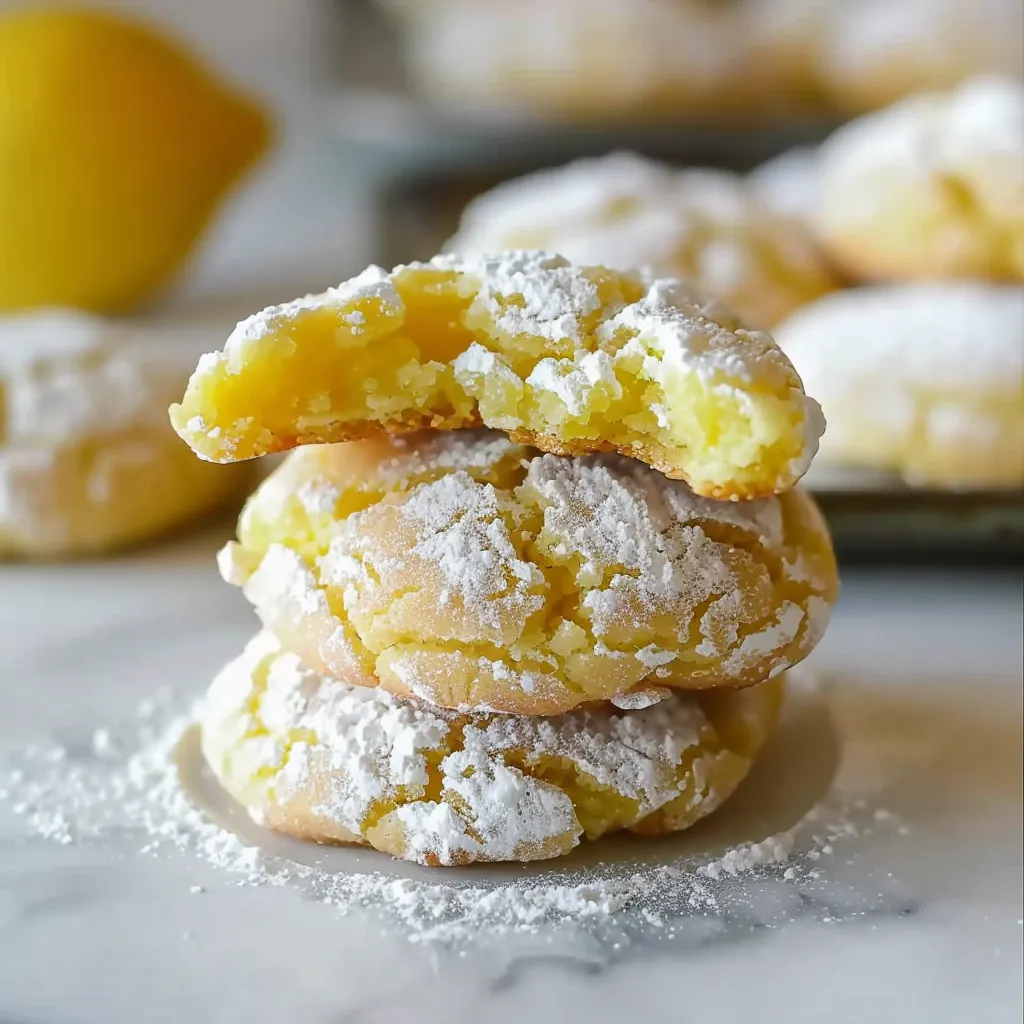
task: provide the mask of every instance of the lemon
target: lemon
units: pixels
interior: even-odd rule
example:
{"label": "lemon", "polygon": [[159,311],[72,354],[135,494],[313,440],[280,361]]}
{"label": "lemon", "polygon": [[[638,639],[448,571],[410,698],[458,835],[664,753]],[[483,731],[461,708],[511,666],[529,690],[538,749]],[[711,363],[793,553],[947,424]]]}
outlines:
{"label": "lemon", "polygon": [[0,16],[0,310],[42,306],[72,306],[99,311],[117,311],[136,305],[166,282],[190,251],[223,194],[264,149],[270,136],[267,119],[254,103],[227,90],[189,55],[145,26],[110,15],[78,11],[24,11]]}

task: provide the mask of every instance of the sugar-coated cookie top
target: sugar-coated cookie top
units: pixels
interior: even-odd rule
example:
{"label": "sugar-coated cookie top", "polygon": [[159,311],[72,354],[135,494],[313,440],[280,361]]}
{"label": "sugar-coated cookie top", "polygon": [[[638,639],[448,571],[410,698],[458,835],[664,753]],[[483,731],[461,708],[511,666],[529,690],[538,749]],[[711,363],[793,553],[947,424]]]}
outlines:
{"label": "sugar-coated cookie top", "polygon": [[885,381],[901,380],[921,390],[981,388],[1021,393],[1024,388],[1024,287],[955,281],[859,288],[831,294],[798,311],[777,329],[778,340],[824,401],[836,390],[859,385],[865,376],[882,375]]}
{"label": "sugar-coated cookie top", "polygon": [[[630,303],[618,289],[602,289],[610,277],[599,268],[576,265],[561,256],[533,250],[514,250],[502,252],[436,256],[427,263],[417,262],[388,271],[374,265],[348,281],[326,291],[267,308],[241,321],[225,343],[224,354],[229,364],[244,353],[245,344],[261,340],[308,310],[330,308],[342,310],[365,303],[371,304],[375,315],[395,319],[405,315],[407,307],[396,281],[410,272],[433,271],[466,277],[466,292],[475,292],[472,311],[489,316],[500,331],[557,341],[581,341],[594,314],[605,312],[636,320],[646,311],[663,313],[666,324],[661,333],[665,352],[692,348],[695,361],[710,350],[697,338],[728,333],[737,321],[727,311],[680,282],[637,273],[624,276],[638,298]],[[365,322],[364,314],[354,309],[341,317],[353,334],[359,335]],[[764,366],[786,363],[778,352],[768,351]],[[200,363],[199,372],[222,356],[212,352]],[[743,355],[762,355],[759,345],[747,345]]]}
{"label": "sugar-coated cookie top", "polygon": [[[699,780],[709,777],[720,746],[698,699],[679,695],[635,711],[585,710],[553,717],[460,714],[321,676],[306,669],[296,656],[281,651],[276,640],[264,632],[248,644],[243,654],[223,670],[209,690],[202,713],[204,754],[225,783],[258,817],[270,803],[285,804],[298,793],[317,792],[320,800],[310,812],[357,837],[366,835],[385,809],[402,829],[401,856],[421,862],[449,864],[477,860],[531,859],[550,840],[573,846],[582,831],[571,795],[577,784],[546,781],[540,766],[557,764],[593,781],[582,788],[596,805],[603,791],[612,807],[620,800],[633,801],[633,820],[676,800],[683,788],[679,772],[687,755]],[[772,702],[754,694],[738,699],[740,713],[748,702],[755,735],[769,727]],[[718,795],[695,786],[693,805]],[[331,779],[329,786],[316,786],[316,775]],[[749,757],[754,750],[738,749],[733,756]]]}
{"label": "sugar-coated cookie top", "polygon": [[969,183],[978,204],[998,218],[1024,217],[1024,85],[1016,79],[982,75],[946,93],[925,93],[908,98],[885,109],[853,121],[833,134],[821,147],[822,200],[833,212],[845,207],[848,220],[857,219],[863,204],[870,214],[878,195],[868,186],[873,183],[884,194],[890,184],[903,188],[908,180],[926,184],[949,173]]}
{"label": "sugar-coated cookie top", "polygon": [[376,266],[333,289],[259,312],[236,326],[222,351],[202,356],[181,403],[170,409],[173,426],[200,457],[221,462],[236,461],[307,444],[342,442],[377,434],[489,425],[558,455],[615,448],[712,497],[744,498],[785,491],[805,472],[825,424],[789,362],[766,332],[748,328],[735,314],[676,278],[576,264],[541,250],[513,250],[470,257],[444,256],[386,271]]}
{"label": "sugar-coated cookie top", "polygon": [[185,360],[140,344],[142,331],[75,311],[54,309],[0,316],[0,443],[80,441],[91,435],[102,435],[140,424],[165,423],[164,403],[173,395],[185,375]]}
{"label": "sugar-coated cookie top", "polygon": [[557,169],[544,170],[506,182],[473,200],[465,210],[458,232],[447,248],[470,255],[513,246],[535,246],[554,250],[574,261],[605,265],[624,270],[651,265],[661,272],[687,273],[713,294],[730,296],[758,271],[760,262],[780,263],[791,276],[805,275],[813,282],[824,275],[815,250],[799,225],[779,210],[771,210],[740,177],[725,171],[699,168],[676,169],[624,151],[603,157],[580,159]]}

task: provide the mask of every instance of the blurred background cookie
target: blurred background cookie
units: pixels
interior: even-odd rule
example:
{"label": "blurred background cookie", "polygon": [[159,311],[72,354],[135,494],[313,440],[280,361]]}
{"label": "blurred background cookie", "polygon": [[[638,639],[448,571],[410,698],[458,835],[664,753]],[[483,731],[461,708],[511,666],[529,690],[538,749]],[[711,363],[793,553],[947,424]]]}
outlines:
{"label": "blurred background cookie", "polygon": [[473,200],[463,212],[458,231],[445,248],[472,256],[505,249],[536,248],[556,252],[578,263],[603,265],[625,270],[647,266],[660,274],[686,278],[712,297],[721,299],[755,327],[770,327],[794,309],[831,289],[836,283],[801,223],[762,204],[740,177],[721,170],[695,169],[680,170],[628,153],[615,153],[603,158],[586,159],[505,183]]}
{"label": "blurred background cookie", "polygon": [[476,0],[450,0],[435,5],[385,4],[397,13],[410,73],[415,86],[434,102],[464,113],[497,114],[589,121],[632,116],[651,120],[683,114],[702,119],[739,106],[744,94],[744,39],[732,5],[694,0],[502,0],[489,3]]}
{"label": "blurred background cookie", "polygon": [[166,337],[68,311],[44,311],[0,317],[0,557],[56,558],[99,553],[143,541],[187,524],[240,495],[250,476],[243,467],[218,467],[200,463],[170,429],[165,409],[186,381],[191,357],[167,344]]}
{"label": "blurred background cookie", "polygon": [[961,277],[1024,280],[1024,96],[1024,84],[1007,78],[978,78],[946,93],[928,93],[908,98],[883,111],[866,116],[840,129],[823,144],[819,156],[819,188],[815,226],[828,255],[856,276],[868,280]]}
{"label": "blurred background cookie", "polygon": [[417,4],[401,0],[378,0],[398,30],[411,83],[430,102],[464,113],[585,121],[678,118],[700,121],[722,114],[742,122],[792,119],[825,112],[858,113],[884,106],[914,92],[948,88],[973,75],[991,73],[1024,76],[1024,4],[1019,0],[597,0],[551,0],[540,2],[445,0]]}
{"label": "blurred background cookie", "polygon": [[828,9],[819,21],[817,68],[821,90],[827,101],[841,111],[855,113],[882,107],[915,92],[950,89],[967,78],[983,73],[1024,76],[1024,3],[1020,0],[835,0],[818,6]]}
{"label": "blurred background cookie", "polygon": [[1024,485],[1024,287],[952,281],[857,289],[833,293],[795,314],[776,333],[810,390],[820,398],[829,420],[819,459],[824,463],[894,471],[913,484],[955,488],[1018,487]]}

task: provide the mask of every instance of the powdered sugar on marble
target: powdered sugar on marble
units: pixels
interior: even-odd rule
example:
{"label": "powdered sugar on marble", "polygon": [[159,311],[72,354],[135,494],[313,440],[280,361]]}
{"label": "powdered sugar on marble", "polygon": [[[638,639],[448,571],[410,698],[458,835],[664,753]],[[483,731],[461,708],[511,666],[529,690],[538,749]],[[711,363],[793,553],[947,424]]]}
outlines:
{"label": "powdered sugar on marble", "polygon": [[566,926],[585,929],[599,941],[609,928],[618,943],[625,928],[648,935],[669,934],[686,917],[727,918],[732,902],[731,880],[742,876],[759,883],[798,886],[803,893],[820,877],[835,849],[874,829],[907,830],[890,813],[858,803],[818,807],[794,830],[728,850],[717,858],[648,865],[599,865],[591,869],[553,870],[500,882],[459,881],[427,871],[428,877],[400,877],[380,871],[329,871],[308,867],[252,846],[206,817],[183,788],[179,763],[180,748],[195,720],[169,692],[141,704],[132,721],[94,731],[88,750],[38,745],[11,752],[0,761],[0,812],[12,811],[27,833],[63,845],[101,843],[131,835],[140,856],[187,856],[225,871],[225,884],[290,886],[344,914],[368,912],[415,943],[434,943],[461,948],[512,932],[536,933]]}

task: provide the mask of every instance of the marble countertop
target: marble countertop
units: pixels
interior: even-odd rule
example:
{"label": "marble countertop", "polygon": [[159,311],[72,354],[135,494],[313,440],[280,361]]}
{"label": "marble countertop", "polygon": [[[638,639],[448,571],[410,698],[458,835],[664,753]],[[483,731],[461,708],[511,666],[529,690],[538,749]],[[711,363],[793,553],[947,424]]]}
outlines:
{"label": "marble countertop", "polygon": [[[570,932],[542,924],[529,935],[473,936],[456,947],[411,939],[370,908],[345,914],[296,885],[248,886],[186,849],[141,856],[139,838],[126,828],[84,843],[43,839],[18,810],[16,789],[0,800],[0,1023],[159,1022],[440,1022],[652,1019],[676,1022],[772,1020],[819,1022],[913,1021],[1008,1024],[1021,1018],[1021,597],[1019,576],[859,571],[848,575],[832,629],[812,660],[836,742],[837,759],[821,789],[862,793],[861,808],[899,826],[859,829],[820,855],[814,886],[784,886],[781,874],[752,873],[729,880],[732,911],[705,913],[670,929],[613,940],[586,929]],[[228,526],[109,561],[61,566],[0,566],[0,758],[17,758],[27,743],[59,742],[71,750],[87,748],[94,733],[160,690],[195,695],[255,628],[240,595],[217,579],[212,556]],[[783,768],[766,768],[745,802],[769,801],[822,769],[798,731],[786,734]],[[715,828],[697,838],[714,854]]]}

